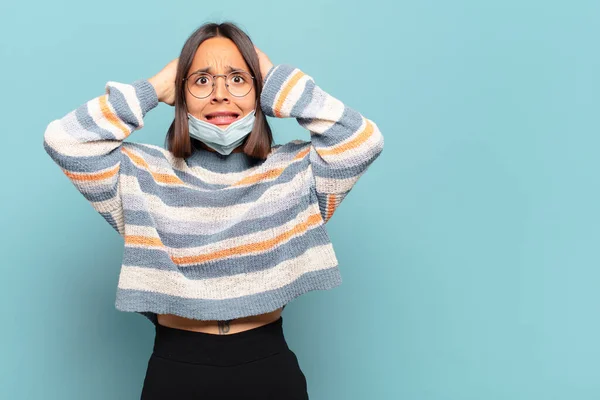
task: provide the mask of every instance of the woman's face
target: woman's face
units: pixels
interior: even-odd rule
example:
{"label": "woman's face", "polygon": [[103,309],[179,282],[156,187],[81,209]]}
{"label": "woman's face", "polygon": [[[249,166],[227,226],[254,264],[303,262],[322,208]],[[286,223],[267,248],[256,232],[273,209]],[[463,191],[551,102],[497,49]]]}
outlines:
{"label": "woman's face", "polygon": [[[250,92],[243,97],[234,96],[226,89],[224,77],[216,77],[214,90],[208,97],[202,98],[194,97],[186,87],[185,92],[185,99],[188,112],[197,118],[216,125],[220,128],[224,129],[233,122],[243,117],[254,110],[256,104],[254,83]],[[227,38],[215,37],[206,40],[198,47],[191,66],[186,75],[187,76],[200,69],[209,68],[207,72],[212,75],[219,74],[227,75],[230,71],[229,67],[250,73],[248,66],[234,42]],[[230,116],[215,117],[210,114],[221,112],[231,113]]]}

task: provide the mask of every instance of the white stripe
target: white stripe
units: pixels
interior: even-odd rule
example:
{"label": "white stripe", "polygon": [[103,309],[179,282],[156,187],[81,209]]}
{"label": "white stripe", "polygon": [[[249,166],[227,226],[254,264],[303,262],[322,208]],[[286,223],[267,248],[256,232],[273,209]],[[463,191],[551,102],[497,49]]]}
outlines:
{"label": "white stripe", "polygon": [[329,95],[317,87],[316,87],[312,94],[313,96],[305,111],[306,115],[313,115],[312,121],[305,123],[301,123],[300,125],[316,134],[321,134],[331,127],[341,119],[345,110],[345,105],[341,101],[334,97]]}
{"label": "white stripe", "polygon": [[[141,236],[153,238],[160,239],[160,237],[157,232],[155,227],[137,225],[133,225],[127,224],[127,235],[132,236]],[[128,243],[128,247],[137,247],[134,245],[129,245]],[[139,247],[148,247],[148,246],[136,246]],[[154,246],[149,246],[150,247]]]}
{"label": "white stripe", "polygon": [[97,202],[89,201],[94,209],[99,212],[109,212],[113,211],[121,206],[121,201],[118,191],[116,196],[110,199],[106,200]]}
{"label": "white stripe", "polygon": [[[292,153],[284,153],[274,154],[269,159],[269,163],[263,163],[240,172],[217,172],[198,166],[189,167],[182,158],[174,157],[171,152],[156,146],[152,145],[153,148],[162,152],[165,158],[157,157],[144,152],[133,146],[128,146],[127,141],[122,144],[128,151],[145,160],[150,167],[152,172],[155,172],[175,176],[174,170],[188,173],[208,184],[227,185],[231,185],[251,175],[260,174],[275,169],[287,167],[291,165],[291,160],[297,155]],[[194,187],[198,191],[211,191],[215,189],[206,189]],[[230,189],[235,189],[235,186]],[[262,179],[266,182],[268,180]]]}
{"label": "white stripe", "polygon": [[96,132],[91,131],[84,128],[79,121],[77,117],[77,110],[75,110],[70,112],[62,118],[60,119],[61,125],[61,129],[65,131],[65,133],[72,136],[76,142],[89,142],[101,140],[107,140]]}
{"label": "white stripe", "polygon": [[348,191],[353,187],[360,177],[360,174],[351,178],[343,179],[326,178],[322,177],[316,177],[316,182],[317,190],[321,193],[333,193],[335,194]]}
{"label": "white stripe", "polygon": [[274,75],[275,75],[277,70],[281,67],[281,64],[275,65],[272,72],[268,77],[268,78],[263,85],[263,87],[267,86],[267,82],[269,82]]}
{"label": "white stripe", "polygon": [[63,155],[73,157],[99,156],[107,154],[121,143],[114,140],[109,140],[86,142],[92,133],[80,127],[81,130],[74,135],[66,133],[61,124],[61,120],[54,120],[48,125],[44,134],[44,139],[50,148]]}
{"label": "white stripe", "polygon": [[[201,232],[204,234],[214,234],[230,228],[234,225],[241,222],[253,219],[268,217],[284,210],[294,209],[300,206],[299,199],[307,192],[304,186],[299,188],[296,192],[290,193],[287,198],[271,200],[262,203],[261,207],[254,208],[244,214],[242,218],[230,218],[229,220],[211,221],[207,222],[176,219],[164,213],[145,209],[145,199],[139,195],[135,196],[131,195],[125,196],[124,201],[126,210],[148,212],[153,220],[156,222],[156,226],[164,233],[187,234],[191,232]],[[306,207],[311,208],[315,208],[318,213],[315,203]]]}
{"label": "white stripe", "polygon": [[118,82],[110,81],[106,84],[105,88],[107,91],[110,90],[110,86],[114,87],[120,91],[124,96],[126,100],[128,106],[135,116],[137,120],[137,125],[139,126],[135,129],[138,130],[142,128],[144,123],[142,116],[142,112],[140,102],[138,98],[133,85],[120,83]]}
{"label": "white stripe", "polygon": [[[123,131],[109,121],[104,115],[101,109],[99,97],[94,99],[87,102],[87,111],[97,126],[112,133],[117,141],[123,141],[126,137]],[[107,101],[106,103],[109,109],[114,116],[120,121],[122,126],[123,126],[129,130],[129,126],[119,119],[111,104]],[[105,138],[106,142],[113,138]]]}
{"label": "white stripe", "polygon": [[[268,188],[259,198],[252,202],[220,207],[203,207],[200,205],[196,206],[174,207],[165,204],[161,198],[155,195],[148,193],[143,193],[144,197],[142,207],[157,212],[174,219],[179,219],[191,221],[215,222],[225,220],[234,220],[238,219],[255,207],[259,207],[264,203],[280,199],[283,201],[289,196],[302,188],[308,190],[309,185],[312,178],[307,173],[298,173],[291,181],[274,185]],[[122,195],[140,195],[142,192],[136,177],[122,174],[120,178],[122,191]]]}
{"label": "white stripe", "polygon": [[256,294],[280,288],[298,279],[305,273],[330,268],[336,266],[338,262],[331,243],[311,248],[298,257],[284,261],[272,268],[260,271],[229,276],[197,280],[189,279],[179,272],[123,265],[120,273],[118,287],[122,289],[129,289],[155,292],[168,295],[193,299],[204,299],[221,300]]}
{"label": "white stripe", "polygon": [[122,237],[124,234],[124,225],[125,227],[124,220],[123,209],[122,209],[120,201],[116,200],[113,204],[113,208],[109,213],[115,221],[117,226],[117,230]]}
{"label": "white stripe", "polygon": [[[280,110],[281,114],[286,115],[290,115],[293,107],[302,96],[304,90],[307,83],[313,79],[309,75],[304,74],[294,85],[288,93],[281,106]],[[295,69],[290,76],[290,80],[298,70],[299,69]],[[289,84],[286,82],[282,87],[282,92],[285,87]]]}
{"label": "white stripe", "polygon": [[[181,248],[172,248],[169,253],[176,257],[184,257],[209,254],[239,246],[244,246],[270,240],[292,229],[298,224],[306,222],[309,216],[314,213],[312,209],[306,209],[301,212],[293,219],[281,225],[261,231],[251,233],[245,235],[229,237],[223,240],[202,246]],[[253,254],[262,253],[272,250],[265,250],[261,247],[254,252],[250,252],[242,254],[243,256]],[[297,234],[281,242],[279,242],[271,249],[273,249],[286,243],[298,235]],[[303,231],[298,234],[301,235],[305,232]]]}
{"label": "white stripe", "polygon": [[[180,248],[176,248],[165,246],[169,250],[169,254],[175,257],[190,257],[209,254],[229,249],[240,246],[250,245],[272,239],[292,229],[297,225],[306,221],[309,216],[316,212],[311,208],[299,213],[294,219],[276,227],[261,231],[253,232],[249,234],[236,236],[230,236],[223,240],[201,246]],[[131,235],[135,236],[139,235],[154,238],[160,238],[155,228],[151,227],[135,225],[127,225],[126,230],[127,236]],[[284,241],[279,242],[273,247],[266,251],[270,251],[288,242],[298,236],[304,234],[304,230],[293,235]],[[158,244],[158,246],[146,244],[134,244],[128,243],[126,247],[151,248],[164,248]],[[260,248],[253,252],[244,252],[243,254],[224,257],[226,258],[264,253],[264,249]],[[197,261],[191,264],[197,264]]]}
{"label": "white stripe", "polygon": [[[330,153],[323,157],[330,165],[338,165],[343,167],[351,165],[356,165],[371,157],[376,152],[371,150],[379,149],[382,141],[382,136],[376,125],[373,125],[373,131],[370,136],[357,147],[342,152],[337,154]],[[314,147],[317,152],[322,149],[326,150],[343,146],[356,138],[366,127],[366,121],[363,117],[363,122],[356,132],[354,132],[351,137],[331,147]]]}

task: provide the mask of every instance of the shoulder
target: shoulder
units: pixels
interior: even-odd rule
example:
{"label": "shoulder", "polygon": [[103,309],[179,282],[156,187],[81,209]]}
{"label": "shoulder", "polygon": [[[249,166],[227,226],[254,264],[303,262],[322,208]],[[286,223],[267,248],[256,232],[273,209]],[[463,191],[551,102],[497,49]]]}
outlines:
{"label": "shoulder", "polygon": [[177,159],[170,151],[159,146],[150,144],[134,142],[123,142],[121,150],[123,154],[134,161],[136,159],[143,159],[147,164],[168,165],[173,166],[181,161],[181,159]]}
{"label": "shoulder", "polygon": [[288,142],[283,144],[279,144],[272,146],[271,151],[269,157],[276,155],[278,159],[279,158],[287,158],[291,159],[304,158],[308,153],[310,149],[311,141],[296,140],[292,140]]}

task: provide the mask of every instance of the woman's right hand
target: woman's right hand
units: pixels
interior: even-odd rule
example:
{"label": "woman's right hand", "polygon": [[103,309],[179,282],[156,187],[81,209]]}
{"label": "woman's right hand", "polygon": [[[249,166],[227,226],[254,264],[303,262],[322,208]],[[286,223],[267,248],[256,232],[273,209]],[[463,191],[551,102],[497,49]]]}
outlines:
{"label": "woman's right hand", "polygon": [[155,75],[147,80],[152,84],[158,96],[158,100],[167,104],[173,106],[175,101],[175,80],[179,58],[176,58],[171,61],[160,71]]}

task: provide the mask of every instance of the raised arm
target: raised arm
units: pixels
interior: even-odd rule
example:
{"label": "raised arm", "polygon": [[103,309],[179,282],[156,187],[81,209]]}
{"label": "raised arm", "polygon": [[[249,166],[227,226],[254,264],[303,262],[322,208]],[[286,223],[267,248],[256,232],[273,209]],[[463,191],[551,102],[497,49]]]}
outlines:
{"label": "raised arm", "polygon": [[265,82],[261,96],[261,108],[266,115],[279,118],[294,117],[300,125],[309,130],[311,144],[309,157],[315,182],[314,188],[316,192],[322,216],[325,222],[329,220],[336,209],[370,165],[381,153],[383,149],[384,139],[376,124],[329,94],[316,85],[313,78],[294,66],[287,64],[280,64],[272,67],[265,76]]}
{"label": "raised arm", "polygon": [[50,122],[45,131],[43,145],[47,153],[95,209],[119,234],[123,235],[123,215],[121,197],[119,187],[120,165],[124,156],[121,151],[123,141],[134,131],[143,128],[143,118],[147,112],[158,104],[157,92],[148,80],[138,80],[130,84],[108,82],[105,87],[105,93],[86,102],[60,119]]}

